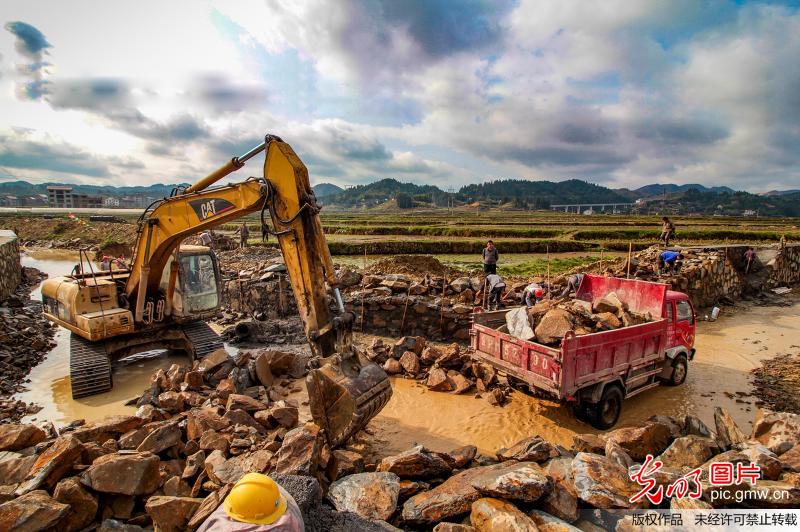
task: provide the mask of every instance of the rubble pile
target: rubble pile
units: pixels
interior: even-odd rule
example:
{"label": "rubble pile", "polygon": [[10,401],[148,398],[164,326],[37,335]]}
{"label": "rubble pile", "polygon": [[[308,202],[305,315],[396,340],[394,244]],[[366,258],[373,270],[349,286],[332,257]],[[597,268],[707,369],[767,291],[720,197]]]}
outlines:
{"label": "rubble pile", "polygon": [[56,327],[50,324],[42,315],[42,306],[40,301],[30,300],[30,290],[47,276],[35,268],[22,267],[22,282],[17,288],[14,294],[0,304],[0,423],[14,422],[27,414],[37,412],[40,408],[35,405],[12,399],[11,395],[24,390],[23,380],[33,366],[38,364],[55,345],[53,338]]}
{"label": "rubble pile", "polygon": [[[683,248],[684,259],[679,272],[658,273],[659,258],[662,248],[654,246],[635,254],[631,261],[630,270],[631,276],[643,280],[668,283],[676,290],[687,293],[696,308],[708,307],[727,300],[734,300],[744,294],[759,294],[772,287],[790,285],[800,281],[800,244],[761,246],[755,248],[756,260],[751,270],[745,275],[744,253],[749,247],[741,245],[709,247]],[[603,275],[608,274],[624,278],[628,272],[627,259],[618,259],[613,261],[600,262],[577,269],[570,273],[587,272]],[[564,279],[556,279],[557,283],[563,283]]]}
{"label": "rubble pile", "polygon": [[377,337],[365,350],[365,356],[370,360],[382,366],[388,375],[402,375],[419,381],[432,391],[460,394],[471,392],[477,397],[483,397],[491,404],[497,406],[505,404],[512,391],[506,378],[498,374],[491,365],[473,360],[469,350],[462,350],[457,342],[446,346],[437,346],[429,344],[424,336],[405,336],[390,344]]}
{"label": "rubble pile", "polygon": [[506,324],[498,329],[521,339],[532,341],[551,346],[559,346],[566,332],[573,331],[577,336],[637,325],[652,321],[653,317],[649,313],[644,315],[630,311],[626,303],[620,300],[616,293],[612,292],[592,304],[592,303],[578,299],[546,299],[527,309],[523,307],[506,312]]}
{"label": "rubble pile", "polygon": [[754,394],[759,398],[762,403],[775,410],[784,411],[800,414],[800,396],[796,393],[800,387],[800,354],[783,354],[763,361],[761,366],[752,370],[754,390]]}
{"label": "rubble pile", "polygon": [[[327,448],[320,430],[312,424],[298,425],[295,406],[249,389],[237,394],[233,383],[211,387],[220,371],[245,367],[219,356],[208,357],[190,370],[174,368],[156,375],[153,382],[165,387],[154,403],[142,406],[135,416],[113,416],[86,426],[77,422],[62,428],[21,425],[0,425],[0,529],[132,530],[148,527],[166,531],[195,530],[222,502],[233,484],[247,472],[269,472],[299,503],[307,530],[494,530],[513,525],[513,530],[615,528],[621,516],[603,512],[578,512],[585,509],[709,509],[719,507],[746,507],[749,500],[759,500],[758,507],[796,508],[800,502],[800,415],[760,409],[750,434],[745,434],[724,409],[716,408],[713,430],[692,415],[679,419],[657,415],[638,426],[624,427],[602,434],[577,434],[569,449],[550,443],[535,434],[486,457],[470,445],[440,453],[418,446],[368,465],[352,450]],[[759,465],[761,479],[724,486],[710,484],[710,465],[721,462]],[[631,479],[650,455],[662,463],[650,493],[664,489],[661,501],[644,498],[630,502],[642,487]],[[682,497],[664,488],[683,481],[699,498]],[[201,404],[183,409],[176,407],[175,395],[191,401],[193,393],[206,398]],[[752,497],[736,496],[740,491],[753,491]],[[687,475],[699,467],[698,477]]]}
{"label": "rubble pile", "polygon": [[274,247],[264,246],[249,246],[244,248],[236,247],[234,249],[219,251],[217,252],[220,262],[220,266],[224,274],[229,274],[234,275],[244,271],[249,271],[252,273],[273,264],[283,262],[280,250]]}
{"label": "rubble pile", "polygon": [[[57,429],[54,425],[0,425],[0,529],[41,530],[55,528],[71,531],[99,525],[99,530],[114,530],[125,526],[150,527],[166,531],[194,529],[221,503],[233,483],[247,472],[272,473],[286,487],[308,484],[297,475],[310,476],[318,492],[348,471],[362,472],[364,460],[350,452],[329,449],[318,426],[300,422],[299,405],[288,395],[301,389],[296,379],[305,375],[308,357],[276,350],[240,352],[235,359],[220,349],[189,366],[176,365],[153,374],[150,388],[139,398],[135,415],[112,416],[86,425],[82,420]],[[316,514],[314,518],[327,523],[341,518]],[[359,529],[362,519],[349,515],[353,529]],[[304,511],[311,511],[307,500]]]}

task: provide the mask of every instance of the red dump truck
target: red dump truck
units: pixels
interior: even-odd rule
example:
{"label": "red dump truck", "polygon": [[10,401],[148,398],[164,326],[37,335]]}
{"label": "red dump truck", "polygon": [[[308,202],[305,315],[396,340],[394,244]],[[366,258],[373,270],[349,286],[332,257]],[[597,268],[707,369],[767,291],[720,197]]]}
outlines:
{"label": "red dump truck", "polygon": [[685,382],[689,362],[694,357],[695,315],[693,307],[686,294],[670,290],[667,284],[597,276],[586,274],[575,297],[593,304],[613,291],[634,312],[641,314],[649,313],[655,320],[637,325],[579,336],[572,331],[565,333],[560,347],[556,348],[517,338],[497,330],[505,323],[505,310],[475,313],[471,334],[471,344],[479,358],[511,377],[523,382],[534,392],[541,392],[556,399],[573,405],[576,416],[602,430],[614,426],[619,417],[624,399],[661,384],[677,386]]}

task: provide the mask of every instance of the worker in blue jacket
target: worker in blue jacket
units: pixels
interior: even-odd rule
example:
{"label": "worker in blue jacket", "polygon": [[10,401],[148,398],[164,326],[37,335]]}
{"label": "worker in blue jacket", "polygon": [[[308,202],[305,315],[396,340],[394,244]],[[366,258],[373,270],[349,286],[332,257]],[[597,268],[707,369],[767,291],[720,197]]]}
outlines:
{"label": "worker in blue jacket", "polygon": [[659,273],[662,274],[667,272],[676,273],[680,270],[681,261],[684,259],[683,255],[679,252],[667,250],[661,253],[659,257]]}

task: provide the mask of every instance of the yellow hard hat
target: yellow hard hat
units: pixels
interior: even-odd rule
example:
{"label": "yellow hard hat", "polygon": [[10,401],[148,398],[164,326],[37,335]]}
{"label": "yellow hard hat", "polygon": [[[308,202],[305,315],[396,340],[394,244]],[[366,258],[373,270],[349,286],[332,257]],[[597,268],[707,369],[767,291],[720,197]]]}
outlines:
{"label": "yellow hard hat", "polygon": [[287,499],[281,494],[275,481],[268,476],[258,473],[248,473],[237,481],[224,501],[224,508],[228,516],[234,520],[254,524],[270,524],[277,520],[287,511]]}

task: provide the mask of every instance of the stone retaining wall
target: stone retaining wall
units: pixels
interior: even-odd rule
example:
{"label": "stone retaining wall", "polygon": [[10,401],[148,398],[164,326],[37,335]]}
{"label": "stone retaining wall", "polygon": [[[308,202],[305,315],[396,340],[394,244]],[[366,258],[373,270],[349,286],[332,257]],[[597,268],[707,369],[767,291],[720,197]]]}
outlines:
{"label": "stone retaining wall", "polygon": [[3,301],[13,294],[15,290],[22,280],[22,269],[20,259],[19,244],[17,236],[13,231],[7,230],[0,230],[0,301]]}
{"label": "stone retaining wall", "polygon": [[[657,267],[657,259],[662,249],[651,248],[636,255],[638,263],[637,277],[670,283],[674,289],[688,294],[695,306],[699,308],[712,306],[727,298],[735,300],[745,294],[756,294],[775,287],[791,285],[800,282],[800,244],[782,245],[777,244],[766,246],[753,246],[756,253],[756,260],[750,272],[745,273],[746,263],[744,255],[749,246],[742,245],[696,248],[683,248],[685,258],[683,267],[678,275],[651,278]],[[624,265],[622,270],[615,273],[624,276]]]}

